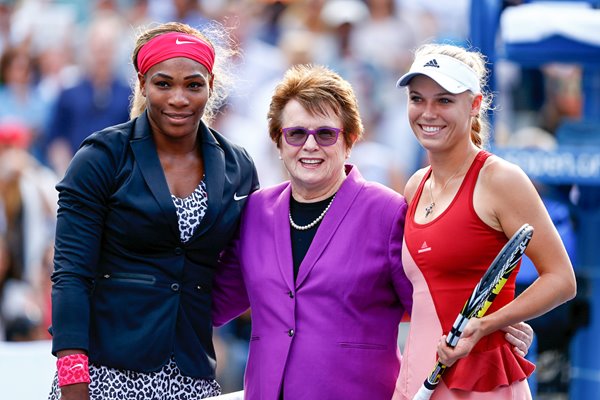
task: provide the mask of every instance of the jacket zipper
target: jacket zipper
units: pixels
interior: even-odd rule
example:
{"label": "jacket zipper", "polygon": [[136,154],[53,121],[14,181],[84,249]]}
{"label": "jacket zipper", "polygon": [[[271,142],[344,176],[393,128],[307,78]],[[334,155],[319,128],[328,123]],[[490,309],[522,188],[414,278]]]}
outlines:
{"label": "jacket zipper", "polygon": [[128,273],[107,273],[102,275],[103,279],[116,281],[123,282],[135,283],[148,284],[152,285],[156,283],[156,279],[154,276],[146,274]]}

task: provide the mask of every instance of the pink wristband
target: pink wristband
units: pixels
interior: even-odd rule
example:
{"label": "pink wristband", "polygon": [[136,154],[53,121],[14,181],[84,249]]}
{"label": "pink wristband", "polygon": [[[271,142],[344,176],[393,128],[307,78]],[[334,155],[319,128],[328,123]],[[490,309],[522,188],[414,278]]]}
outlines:
{"label": "pink wristband", "polygon": [[58,386],[61,387],[78,383],[89,383],[90,379],[88,361],[87,355],[83,354],[73,354],[58,358],[57,362],[58,380]]}

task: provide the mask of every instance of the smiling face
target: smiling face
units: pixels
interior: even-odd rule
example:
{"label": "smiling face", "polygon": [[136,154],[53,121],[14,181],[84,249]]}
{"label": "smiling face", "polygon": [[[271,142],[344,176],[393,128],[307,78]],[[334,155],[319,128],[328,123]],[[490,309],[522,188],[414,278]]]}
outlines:
{"label": "smiling face", "polygon": [[[337,142],[330,146],[320,146],[315,140],[314,136],[310,134],[303,146],[293,146],[287,143],[284,138],[280,139],[279,151],[285,167],[289,173],[292,187],[292,193],[297,200],[316,201],[329,197],[335,193],[345,178],[344,163],[350,151],[343,140],[343,131],[339,136]],[[310,113],[297,101],[292,99],[285,106],[281,115],[282,127],[302,127],[310,129],[325,127],[342,128],[342,121],[331,109],[324,115],[315,115]]]}
{"label": "smiling face", "polygon": [[450,94],[432,79],[423,75],[419,75],[411,79],[409,86],[409,93],[408,116],[411,127],[416,137],[424,148],[430,151],[440,150],[451,147],[455,144],[464,141],[470,141],[471,123],[471,118],[478,114],[481,104],[481,95],[474,95],[468,91],[458,94]]}
{"label": "smiling face", "polygon": [[198,129],[210,93],[210,75],[205,67],[196,61],[187,58],[179,57],[166,60],[155,65],[149,69],[145,75],[138,74],[141,92],[146,98],[146,106],[152,130],[155,135],[161,135],[167,139],[178,139],[188,136],[194,136]]}

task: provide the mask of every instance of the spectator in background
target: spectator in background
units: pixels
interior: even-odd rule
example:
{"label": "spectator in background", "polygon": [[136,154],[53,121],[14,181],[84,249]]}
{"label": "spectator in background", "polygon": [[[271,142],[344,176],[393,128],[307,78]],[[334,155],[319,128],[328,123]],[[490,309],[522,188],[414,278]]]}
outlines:
{"label": "spectator in background", "polygon": [[41,164],[26,151],[32,134],[26,125],[15,122],[0,122],[0,220],[4,221],[0,234],[0,281],[0,317],[4,322],[5,331],[0,334],[10,340],[37,339],[47,337],[42,323],[47,316],[47,298],[43,296],[46,291],[44,285],[49,275],[47,264],[47,255],[53,244],[53,238],[57,196],[54,189],[57,179],[56,175],[49,169]]}
{"label": "spectator in background", "polygon": [[209,21],[205,16],[201,4],[202,2],[198,0],[146,0],[148,3],[148,12],[151,20],[159,22],[170,21],[178,21],[199,29],[206,25]]}
{"label": "spectator in background", "polygon": [[7,48],[10,41],[10,22],[11,16],[13,12],[14,5],[12,1],[2,1],[0,4],[0,52],[4,52],[5,48]]}
{"label": "spectator in background", "polygon": [[73,58],[73,48],[67,43],[53,43],[48,45],[36,52],[37,82],[37,86],[42,99],[48,103],[50,113],[57,97],[63,89],[74,86],[79,81],[79,69],[75,64]]}
{"label": "spectator in background", "polygon": [[255,161],[257,170],[263,185],[279,183],[284,179],[283,170],[278,162],[277,155],[267,137],[263,133],[268,129],[265,117],[273,87],[287,66],[286,54],[282,48],[266,42],[259,37],[261,29],[260,18],[266,10],[266,5],[257,2],[249,5],[242,2],[231,2],[218,11],[213,9],[216,18],[223,21],[224,25],[232,31],[236,43],[243,51],[235,61],[235,73],[239,78],[228,100],[225,111],[218,116],[217,122],[220,130],[231,140],[245,148]]}
{"label": "spectator in background", "polygon": [[248,357],[249,345],[251,337],[251,330],[252,324],[250,310],[226,324],[214,330],[215,334],[215,348],[218,360],[217,367],[217,381],[219,382],[224,393],[239,391],[244,388],[244,373]]}
{"label": "spectator in background", "polygon": [[100,14],[90,25],[82,48],[84,69],[81,79],[77,84],[61,91],[51,112],[47,133],[48,145],[48,161],[59,175],[63,174],[69,161],[83,140],[92,133],[108,126],[128,121],[129,117],[129,103],[132,91],[130,87],[117,72],[115,62],[119,41],[125,34],[121,21],[118,17],[108,14]]}
{"label": "spectator in background", "polygon": [[312,51],[315,58],[315,62],[323,64],[329,59],[335,51],[336,46],[335,39],[330,24],[326,23],[321,15],[327,2],[324,0],[300,0],[287,3],[286,9],[280,12],[278,18],[278,25],[281,29],[280,38],[285,32],[300,31],[306,31],[310,33],[312,37]]}
{"label": "spectator in background", "polygon": [[131,26],[135,28],[149,25],[152,21],[152,20],[149,14],[149,0],[131,0],[131,4],[125,12],[127,23]]}
{"label": "spectator in background", "polygon": [[[352,36],[352,48],[358,58],[369,60],[377,72],[376,86],[373,90],[373,106],[377,111],[372,122],[372,128],[367,130],[368,134],[365,149],[361,149],[362,144],[358,143],[352,157],[354,162],[361,167],[361,171],[367,179],[373,179],[393,188],[402,191],[408,177],[420,167],[422,151],[410,129],[405,113],[397,111],[405,107],[406,97],[397,90],[394,85],[399,74],[408,68],[412,60],[412,51],[417,45],[421,26],[415,26],[418,20],[409,18],[397,0],[366,0],[371,16],[357,25]],[[383,172],[385,165],[389,170],[384,181],[370,175],[369,169],[361,166],[362,160],[370,163],[370,167]]]}
{"label": "spectator in background", "polygon": [[0,59],[0,77],[1,81],[0,92],[0,120],[13,120],[17,123],[24,125],[31,135],[28,139],[29,149],[39,160],[43,160],[43,130],[47,122],[49,105],[37,89],[34,80],[34,68],[33,61],[30,56],[28,46],[6,48]]}
{"label": "spectator in background", "polygon": [[[385,78],[394,81],[398,74],[408,68],[412,59],[411,51],[417,44],[415,31],[411,26],[411,21],[406,19],[394,0],[366,0],[369,11],[369,17],[356,26],[351,45],[359,58],[370,60]],[[380,88],[384,93],[393,90],[393,88]]]}
{"label": "spectator in background", "polygon": [[469,11],[471,0],[457,0],[450,2],[435,0],[422,0],[418,1],[410,0],[394,0],[397,5],[398,9],[401,9],[406,19],[417,36],[417,43],[429,42],[434,41],[459,44],[467,40],[469,25]]}
{"label": "spectator in background", "polygon": [[[3,287],[6,280],[9,269],[9,257],[10,257],[6,235],[6,221],[3,219],[4,215],[0,214],[0,311],[4,301],[2,300],[3,296]],[[6,329],[4,320],[5,318],[0,315],[0,341],[6,340]]]}
{"label": "spectator in background", "polygon": [[[398,20],[392,19],[393,4],[378,4],[372,1],[370,9],[361,0],[336,0],[325,3],[321,13],[321,18],[332,30],[335,46],[328,54],[318,57],[347,79],[355,89],[360,106],[361,118],[365,126],[365,135],[362,140],[357,142],[352,150],[351,161],[358,166],[366,180],[378,182],[401,193],[406,182],[408,172],[403,170],[400,159],[393,149],[378,140],[377,127],[383,116],[385,98],[383,88],[392,87],[393,77],[397,77],[397,70],[391,69],[392,65],[399,62],[400,54],[407,58],[411,55],[402,53],[407,51],[406,45],[400,45],[401,40],[390,39],[387,41],[382,38],[401,36],[399,28],[392,34],[392,25],[388,25],[387,34],[378,31],[379,27],[385,29],[386,23],[400,25]],[[367,51],[362,45],[366,35],[370,44]],[[375,17],[370,13],[372,9],[375,13]],[[385,57],[381,54],[385,47]],[[381,39],[376,39],[377,35],[381,35]]]}
{"label": "spectator in background", "polygon": [[371,130],[379,112],[377,93],[377,85],[381,76],[372,59],[359,57],[353,44],[357,28],[370,17],[369,8],[360,0],[332,0],[324,4],[320,16],[330,29],[333,40],[332,46],[326,54],[315,53],[316,61],[321,64],[328,65],[351,83],[356,93],[357,98],[361,106],[361,118],[367,130]]}

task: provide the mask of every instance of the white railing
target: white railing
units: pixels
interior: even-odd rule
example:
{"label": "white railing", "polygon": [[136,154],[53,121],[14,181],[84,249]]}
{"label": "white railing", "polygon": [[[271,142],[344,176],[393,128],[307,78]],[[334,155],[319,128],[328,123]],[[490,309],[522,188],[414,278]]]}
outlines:
{"label": "white railing", "polygon": [[244,398],[244,391],[238,391],[236,392],[229,393],[227,394],[223,394],[219,396],[207,398],[210,400],[243,400]]}

